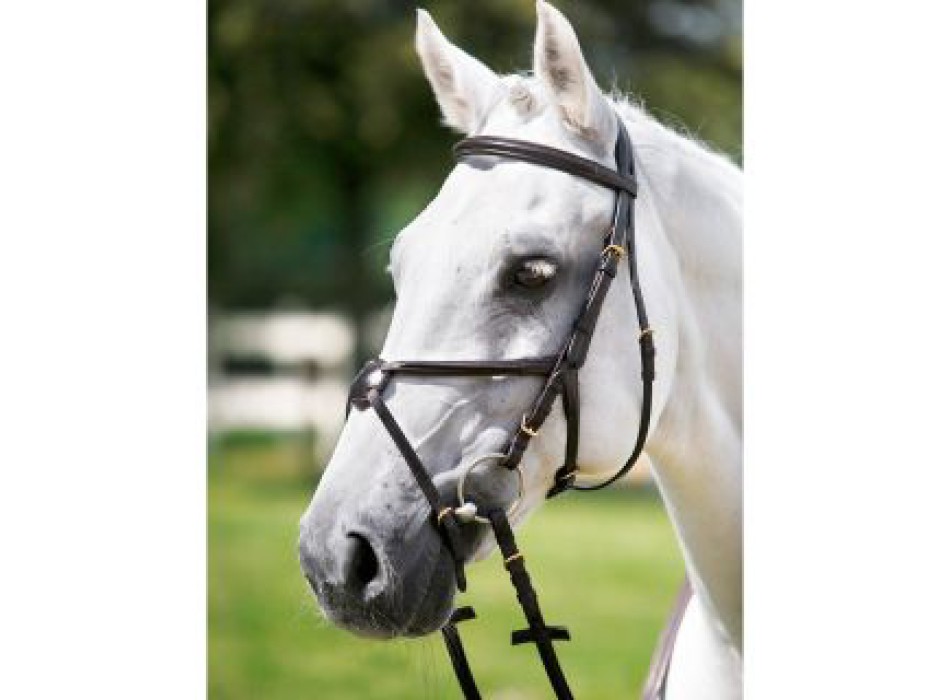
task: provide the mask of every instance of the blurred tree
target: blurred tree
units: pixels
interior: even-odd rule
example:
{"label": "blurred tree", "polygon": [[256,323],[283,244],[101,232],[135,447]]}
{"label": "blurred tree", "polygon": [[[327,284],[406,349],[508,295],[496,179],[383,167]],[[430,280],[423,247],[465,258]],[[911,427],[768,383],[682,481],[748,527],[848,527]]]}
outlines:
{"label": "blurred tree", "polygon": [[[209,296],[213,308],[267,308],[287,299],[313,305],[341,307],[359,321],[391,295],[384,271],[387,242],[434,194],[450,164],[449,147],[455,136],[439,125],[439,115],[412,48],[416,2],[369,0],[209,0]],[[641,96],[655,114],[738,158],[741,151],[741,3],[737,0],[560,0],[555,2],[575,24],[588,58],[602,85]],[[534,0],[435,0],[425,4],[449,37],[501,73],[529,69],[535,18]]]}

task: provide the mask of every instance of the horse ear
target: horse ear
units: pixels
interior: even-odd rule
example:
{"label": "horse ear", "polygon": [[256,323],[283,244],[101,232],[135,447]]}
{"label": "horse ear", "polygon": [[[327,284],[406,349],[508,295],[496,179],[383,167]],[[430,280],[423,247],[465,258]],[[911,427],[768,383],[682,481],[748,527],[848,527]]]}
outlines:
{"label": "horse ear", "polygon": [[497,91],[502,88],[502,81],[491,69],[447,40],[426,10],[418,9],[415,45],[425,73],[443,113],[444,120],[447,125],[468,135],[474,133],[481,125],[488,111],[495,102]]}
{"label": "horse ear", "polygon": [[537,0],[538,23],[534,49],[534,71],[552,94],[563,122],[567,128],[602,148],[612,143],[616,133],[614,110],[597,85],[583,56],[576,33],[567,19],[557,10],[543,0]]}

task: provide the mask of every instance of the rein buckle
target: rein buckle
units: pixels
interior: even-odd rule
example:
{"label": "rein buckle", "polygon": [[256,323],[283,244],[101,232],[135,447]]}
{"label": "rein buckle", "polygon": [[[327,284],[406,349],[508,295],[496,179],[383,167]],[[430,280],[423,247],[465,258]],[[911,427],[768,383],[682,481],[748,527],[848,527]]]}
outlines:
{"label": "rein buckle", "polygon": [[538,435],[540,428],[532,428],[529,426],[527,424],[525,415],[523,415],[521,421],[520,428],[522,432],[531,437],[534,437]]}
{"label": "rein buckle", "polygon": [[627,251],[623,246],[616,244],[610,244],[604,248],[603,253],[608,254],[616,255],[618,259],[623,259],[627,255]]}

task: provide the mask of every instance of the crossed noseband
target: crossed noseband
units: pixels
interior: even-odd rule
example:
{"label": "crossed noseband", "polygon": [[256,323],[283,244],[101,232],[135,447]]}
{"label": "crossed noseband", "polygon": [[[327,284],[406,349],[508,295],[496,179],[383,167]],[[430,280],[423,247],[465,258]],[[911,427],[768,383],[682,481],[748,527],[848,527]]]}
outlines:
{"label": "crossed noseband", "polygon": [[[523,557],[517,546],[509,520],[524,491],[520,463],[530,442],[550,414],[556,399],[560,396],[567,426],[564,459],[546,495],[550,498],[567,490],[596,490],[610,485],[631,470],[643,449],[650,424],[655,348],[637,273],[633,203],[637,193],[633,148],[621,119],[617,118],[618,133],[615,148],[616,171],[570,153],[527,141],[488,136],[466,138],[452,149],[458,161],[481,157],[515,160],[562,171],[616,191],[611,228],[605,233],[601,255],[582,308],[558,354],[544,357],[494,360],[417,361],[373,359],[365,365],[351,385],[348,408],[373,409],[397,447],[431,508],[431,520],[453,560],[458,589],[466,590],[461,528],[472,521],[490,524],[527,621],[527,629],[512,632],[512,644],[534,642],[557,698],[564,700],[573,698],[556,656],[552,641],[570,639],[566,629],[545,624]],[[444,501],[425,466],[384,401],[387,384],[401,376],[538,377],[544,384],[509,440],[505,452],[482,455],[462,469],[454,502]],[[630,282],[639,325],[638,338],[642,368],[643,400],[639,427],[631,456],[611,477],[597,484],[583,485],[576,482],[580,408],[579,373],[584,364],[603,304],[622,259],[628,260]],[[507,509],[487,508],[466,499],[465,480],[474,468],[489,461],[516,473],[519,486],[518,497]],[[442,631],[460,685],[467,700],[481,698],[469,667],[455,623],[475,617],[471,607],[456,610]]]}

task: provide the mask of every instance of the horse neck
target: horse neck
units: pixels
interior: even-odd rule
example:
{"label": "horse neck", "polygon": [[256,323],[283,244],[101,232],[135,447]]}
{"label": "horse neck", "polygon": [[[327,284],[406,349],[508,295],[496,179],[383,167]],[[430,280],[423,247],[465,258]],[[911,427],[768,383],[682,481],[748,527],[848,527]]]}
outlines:
{"label": "horse neck", "polygon": [[[667,329],[659,328],[658,345],[661,379],[658,417],[648,447],[656,480],[683,550],[688,576],[711,620],[716,620],[726,642],[741,650],[742,611],[741,362],[741,173],[729,162],[628,108],[631,132],[641,166],[644,213],[655,221],[641,235],[662,279],[646,275],[644,290],[648,306],[652,297],[670,300],[659,318],[668,320]],[[653,281],[656,292],[651,294],[646,284]]]}

